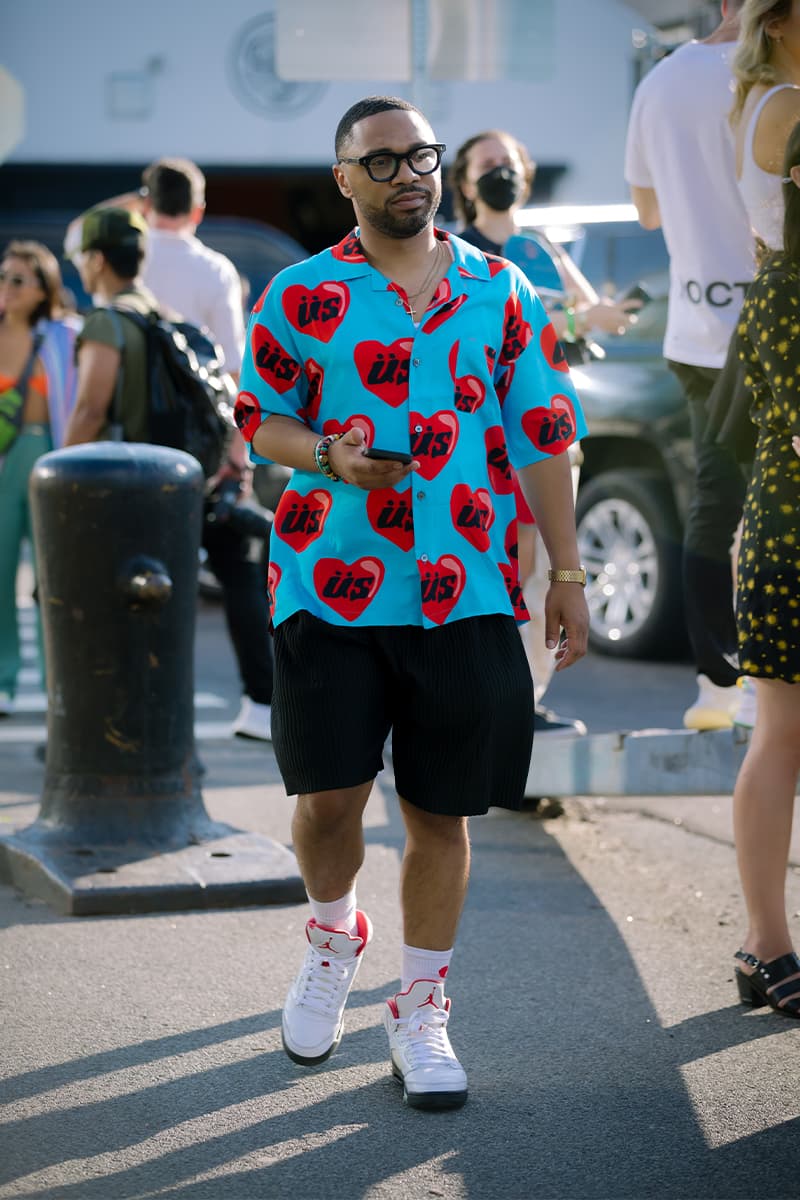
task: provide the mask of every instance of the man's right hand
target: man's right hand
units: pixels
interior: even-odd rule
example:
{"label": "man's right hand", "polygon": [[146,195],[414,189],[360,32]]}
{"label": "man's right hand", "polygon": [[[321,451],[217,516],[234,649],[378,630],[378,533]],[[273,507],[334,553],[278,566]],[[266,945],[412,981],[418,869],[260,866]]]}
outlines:
{"label": "man's right hand", "polygon": [[331,444],[328,453],[328,460],[332,470],[347,482],[366,490],[374,490],[395,486],[421,465],[416,459],[410,464],[395,463],[391,461],[365,458],[366,439],[363,430],[354,427],[350,429],[340,438]]}

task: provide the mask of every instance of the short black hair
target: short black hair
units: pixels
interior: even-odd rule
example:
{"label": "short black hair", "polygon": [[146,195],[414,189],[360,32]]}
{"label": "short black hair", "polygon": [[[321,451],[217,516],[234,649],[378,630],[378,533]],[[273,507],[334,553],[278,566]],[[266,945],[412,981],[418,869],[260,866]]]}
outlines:
{"label": "short black hair", "polygon": [[382,95],[365,97],[352,105],[341,118],[338,124],[335,135],[335,149],[336,159],[340,158],[350,137],[354,125],[368,117],[387,111],[398,110],[417,112],[423,119],[427,120],[419,108],[410,102],[398,97]]}
{"label": "short black hair", "polygon": [[194,208],[205,203],[205,178],[202,172],[194,163],[187,159],[165,158],[152,163],[144,170],[142,179],[155,212],[165,216],[184,216],[192,212]]}
{"label": "short black hair", "polygon": [[98,246],[108,265],[117,276],[124,280],[133,280],[138,276],[145,254],[144,245],[130,245]]}

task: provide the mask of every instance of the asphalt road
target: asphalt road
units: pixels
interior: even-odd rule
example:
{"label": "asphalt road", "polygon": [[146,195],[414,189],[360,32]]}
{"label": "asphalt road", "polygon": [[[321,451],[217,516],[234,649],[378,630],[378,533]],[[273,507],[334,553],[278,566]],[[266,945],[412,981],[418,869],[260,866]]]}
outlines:
{"label": "asphalt road", "polygon": [[[679,820],[666,800],[648,810],[633,797],[623,807],[575,798],[557,818],[493,811],[472,823],[473,873],[448,987],[453,1003],[452,1040],[470,1076],[470,1100],[460,1112],[428,1114],[406,1109],[388,1068],[381,1014],[384,998],[396,989],[401,928],[397,902],[402,829],[388,770],[368,802],[359,901],[376,928],[349,1006],[345,1036],[337,1055],[319,1069],[296,1068],[281,1051],[279,1027],[283,996],[302,955],[305,905],[87,918],[66,918],[5,885],[0,892],[0,1197],[30,1200],[461,1200],[730,1200],[751,1192],[767,1200],[797,1196],[800,1173],[800,1024],[765,1010],[747,1012],[737,1003],[732,967],[743,915],[723,799],[695,796]],[[638,713],[649,724],[659,724],[691,698],[692,669],[590,659],[556,681],[551,703],[583,717],[591,728]],[[292,803],[282,792],[270,747],[213,740],[201,745],[206,806],[213,817],[289,844]],[[8,828],[34,820],[43,771],[29,744],[0,744],[0,823]],[[218,607],[203,606],[197,652],[197,685],[234,711],[238,689]],[[792,869],[786,890],[794,927],[800,925],[800,873]],[[707,829],[692,824],[692,809],[717,812]]]}

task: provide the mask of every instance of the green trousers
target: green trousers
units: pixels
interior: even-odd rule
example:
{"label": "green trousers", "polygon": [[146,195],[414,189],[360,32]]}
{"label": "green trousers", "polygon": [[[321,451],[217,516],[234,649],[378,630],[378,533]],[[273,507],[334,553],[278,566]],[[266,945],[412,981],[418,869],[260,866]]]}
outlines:
{"label": "green trousers", "polygon": [[[41,424],[24,425],[0,467],[0,693],[7,693],[12,699],[16,694],[18,674],[22,665],[16,603],[16,581],[23,540],[28,539],[33,549],[28,491],[29,478],[36,459],[53,448],[49,426]],[[39,654],[43,680],[44,674],[41,622],[37,617]]]}

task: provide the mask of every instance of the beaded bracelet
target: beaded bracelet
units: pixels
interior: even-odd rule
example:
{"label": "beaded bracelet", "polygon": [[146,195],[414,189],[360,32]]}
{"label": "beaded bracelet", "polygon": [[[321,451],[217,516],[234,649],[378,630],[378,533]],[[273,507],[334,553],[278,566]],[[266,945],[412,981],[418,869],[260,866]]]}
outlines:
{"label": "beaded bracelet", "polygon": [[315,463],[320,473],[330,480],[336,482],[342,481],[343,477],[335,473],[332,468],[329,461],[329,450],[331,445],[338,440],[344,435],[338,432],[337,434],[327,435],[319,439],[314,448],[314,457]]}

